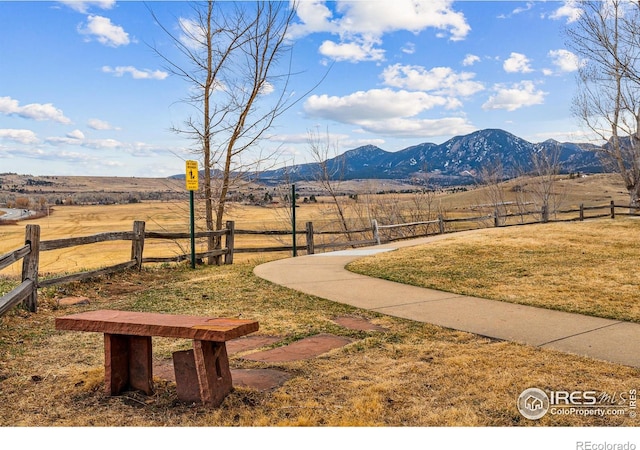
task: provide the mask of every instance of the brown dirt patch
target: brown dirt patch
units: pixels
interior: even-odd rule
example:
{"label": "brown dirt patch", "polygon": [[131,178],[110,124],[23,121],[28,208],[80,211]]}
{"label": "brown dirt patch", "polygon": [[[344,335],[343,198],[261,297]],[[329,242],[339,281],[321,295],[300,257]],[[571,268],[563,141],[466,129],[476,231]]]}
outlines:
{"label": "brown dirt patch", "polygon": [[90,304],[90,300],[88,297],[80,296],[78,297],[67,297],[57,300],[58,306],[65,307],[63,306],[68,306],[81,305]]}
{"label": "brown dirt patch", "polygon": [[232,369],[231,372],[234,387],[245,387],[255,389],[261,391],[267,391],[273,389],[282,385],[291,378],[291,375],[285,371],[272,369]]}

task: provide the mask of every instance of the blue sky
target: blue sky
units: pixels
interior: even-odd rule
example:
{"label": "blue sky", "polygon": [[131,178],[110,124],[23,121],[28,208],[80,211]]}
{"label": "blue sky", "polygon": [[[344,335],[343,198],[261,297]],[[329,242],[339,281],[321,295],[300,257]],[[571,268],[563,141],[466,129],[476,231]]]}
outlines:
{"label": "blue sky", "polygon": [[[578,1],[464,1],[430,0],[337,1],[301,0],[292,33],[294,75],[288,90],[299,101],[278,120],[261,147],[279,149],[278,164],[311,162],[308,132],[329,133],[336,153],[371,143],[389,152],[425,142],[441,143],[452,137],[487,128],[501,128],[534,143],[552,138],[562,141],[585,141],[579,121],[571,113],[576,71],[581,62],[567,49],[563,30],[580,15]],[[0,1],[0,171],[26,174],[161,177],[184,172],[184,159],[199,159],[191,151],[192,143],[170,131],[171,125],[180,125],[191,111],[181,100],[188,95],[190,87],[185,81],[169,73],[162,60],[149,48],[152,44],[170,56],[176,53],[146,7],[151,7],[166,27],[176,31],[178,20],[190,18],[190,5],[179,1],[146,2],[99,0],[95,1]],[[301,97],[325,76],[321,84]]]}

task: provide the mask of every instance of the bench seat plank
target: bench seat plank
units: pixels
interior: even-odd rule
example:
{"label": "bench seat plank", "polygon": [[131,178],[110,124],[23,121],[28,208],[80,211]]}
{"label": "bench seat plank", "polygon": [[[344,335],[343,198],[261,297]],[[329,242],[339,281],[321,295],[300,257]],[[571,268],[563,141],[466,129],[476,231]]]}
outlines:
{"label": "bench seat plank", "polygon": [[82,331],[141,336],[151,336],[192,339],[206,341],[223,342],[240,337],[259,330],[258,321],[228,318],[214,318],[156,313],[122,311],[110,310],[97,310],[56,318],[55,323],[56,329],[63,330]]}

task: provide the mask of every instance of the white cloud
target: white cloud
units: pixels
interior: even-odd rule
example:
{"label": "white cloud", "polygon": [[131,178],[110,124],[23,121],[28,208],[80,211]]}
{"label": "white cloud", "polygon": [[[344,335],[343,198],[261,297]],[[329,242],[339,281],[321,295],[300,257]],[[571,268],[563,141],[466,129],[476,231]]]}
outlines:
{"label": "white cloud", "polygon": [[123,45],[127,45],[131,42],[128,33],[120,26],[112,24],[110,19],[105,17],[93,15],[89,15],[87,18],[87,22],[86,26],[79,26],[78,31],[82,34],[88,36],[88,40],[93,37],[103,44],[112,47],[117,47]]}
{"label": "white cloud", "polygon": [[90,119],[87,124],[91,129],[98,130],[119,130],[120,128],[115,127],[106,121],[105,121],[98,119]]}
{"label": "white cloud", "polygon": [[397,31],[409,31],[416,34],[428,28],[435,28],[452,40],[463,40],[471,29],[463,14],[452,9],[452,0],[396,0],[392,2],[379,2],[338,0],[334,4],[334,12],[326,6],[328,2],[317,0],[301,1],[296,12],[300,22],[292,25],[290,29],[290,38],[298,38],[312,33],[323,32],[339,35],[339,42],[324,41],[321,51],[326,56],[355,61],[380,61],[383,57],[385,51],[374,46],[381,44],[383,35]]}
{"label": "white cloud", "polygon": [[471,54],[467,54],[462,62],[463,66],[470,66],[481,60],[479,56]]}
{"label": "white cloud", "polygon": [[121,77],[125,74],[130,74],[133,79],[148,79],[163,80],[168,77],[168,73],[160,70],[156,70],[144,69],[140,70],[132,66],[118,66],[114,68],[107,66],[103,66],[101,70],[105,73],[109,73],[113,74],[118,77]]}
{"label": "white cloud", "polygon": [[401,49],[402,52],[406,54],[414,54],[416,50],[416,48],[415,44],[411,42],[407,42]]}
{"label": "white cloud", "polygon": [[453,117],[448,118],[434,119],[417,119],[395,118],[383,121],[363,121],[360,125],[368,132],[391,136],[413,138],[424,138],[438,136],[463,135],[475,131],[476,127],[468,123],[465,118]]}
{"label": "white cloud", "polygon": [[326,32],[339,34],[343,36],[366,35],[378,37],[386,33],[402,30],[406,30],[417,33],[428,28],[433,28],[450,31],[452,41],[464,39],[470,30],[463,14],[452,10],[452,0],[396,0],[392,2],[377,2],[338,0],[335,4],[335,18],[332,11],[326,6],[328,2],[320,0],[299,1],[297,12],[300,22],[293,25],[290,29],[290,36],[295,38],[318,32]]}
{"label": "white cloud", "polygon": [[367,91],[360,91],[343,97],[322,95],[313,95],[305,102],[304,109],[308,115],[319,118],[359,126],[366,132],[405,137],[420,137],[437,136],[445,134],[471,132],[474,128],[463,118],[455,117],[451,118],[429,119],[415,118],[418,114],[435,107],[450,107],[456,100],[440,96],[435,96],[419,91],[410,92],[405,90],[397,91],[389,89],[374,89]]}
{"label": "white cloud", "polygon": [[523,54],[515,52],[512,52],[509,58],[504,62],[503,67],[506,72],[511,73],[528,73],[533,71],[529,65],[531,61]]}
{"label": "white cloud", "polygon": [[70,124],[71,122],[70,118],[65,117],[63,111],[55,107],[50,103],[44,104],[34,103],[21,106],[18,101],[9,97],[0,97],[0,113],[8,115],[16,115],[23,118],[32,119],[40,121],[50,120],[64,124]]}
{"label": "white cloud", "polygon": [[38,151],[26,156],[35,159],[49,161],[54,161],[58,163],[62,161],[73,164],[72,167],[77,168],[77,164],[98,163],[104,168],[104,159],[84,153],[68,151],[69,150],[60,150],[54,149],[53,151],[47,150],[49,151],[38,150]]}
{"label": "white cloud", "polygon": [[59,0],[64,4],[68,6],[74,10],[82,13],[86,13],[91,6],[95,6],[101,9],[110,9],[116,4],[116,0]]}
{"label": "white cloud", "polygon": [[90,149],[104,150],[109,149],[116,149],[120,148],[124,149],[127,145],[114,139],[86,139],[83,133],[78,130],[76,130],[63,137],[50,137],[46,138],[46,143],[56,146],[72,145]]}
{"label": "white cloud", "polygon": [[79,130],[75,130],[62,137],[49,137],[45,139],[46,143],[52,146],[59,147],[73,146],[91,150],[112,151],[116,151],[137,157],[144,157],[157,156],[160,150],[156,147],[142,142],[124,142],[109,138],[105,139],[87,139],[84,134]]}
{"label": "white cloud", "polygon": [[114,139],[95,139],[93,140],[86,140],[82,142],[83,147],[100,150],[105,149],[112,149],[121,148],[125,146],[123,143]]}
{"label": "white cloud", "polygon": [[195,20],[182,17],[178,19],[178,27],[180,30],[180,34],[179,38],[180,42],[188,48],[194,50],[201,48],[200,42],[202,42],[205,38],[203,28],[199,26],[198,22]]}
{"label": "white cloud", "polygon": [[558,20],[566,19],[567,23],[571,23],[576,21],[582,16],[583,10],[579,6],[579,0],[565,0],[562,6],[560,7],[549,16],[551,19]]}
{"label": "white cloud", "polygon": [[385,85],[402,88],[425,91],[432,91],[437,94],[443,95],[467,97],[485,89],[481,82],[472,81],[476,74],[469,72],[456,73],[451,68],[445,67],[436,67],[426,71],[425,67],[396,64],[386,68],[382,74]]}
{"label": "white cloud", "polygon": [[68,138],[74,139],[81,140],[85,139],[85,136],[83,132],[77,129],[76,129],[66,135]]}
{"label": "white cloud", "polygon": [[344,15],[338,21],[340,28],[343,32],[379,36],[383,34],[400,30],[406,30],[417,33],[428,28],[433,28],[449,31],[451,40],[464,39],[470,30],[463,14],[452,10],[452,0],[396,0],[392,2],[348,1],[337,1],[337,10]]}
{"label": "white cloud", "polygon": [[496,17],[499,19],[507,19],[512,17],[513,16],[526,12],[530,10],[534,7],[534,3],[532,2],[527,2],[525,6],[521,7],[518,7],[513,10],[512,10],[510,14],[501,14]]}
{"label": "white cloud", "polygon": [[46,143],[56,146],[63,145],[82,145],[82,141],[74,138],[68,137],[49,137],[45,139]]}
{"label": "white cloud", "polygon": [[[289,134],[275,134],[268,137],[268,141],[272,142],[292,144],[304,144],[308,143],[312,134],[316,134],[309,131],[305,133]],[[338,141],[342,142],[350,138],[349,134],[331,133],[331,141]],[[320,126],[318,126],[317,131],[320,131]]]}
{"label": "white cloud", "polygon": [[584,63],[577,55],[567,50],[563,49],[549,51],[548,56],[552,59],[552,63],[557,67],[560,72],[573,72],[579,69]]}
{"label": "white cloud", "polygon": [[0,139],[4,139],[16,142],[23,144],[34,144],[39,142],[39,140],[34,132],[30,130],[22,129],[0,129]]}
{"label": "white cloud", "polygon": [[357,139],[352,139],[346,138],[348,139],[336,139],[339,144],[343,148],[351,149],[367,145],[373,145],[381,148],[385,144],[385,140],[376,138],[376,139],[367,138]]}
{"label": "white cloud", "polygon": [[508,86],[500,84],[495,86],[496,94],[490,97],[488,101],[481,107],[486,110],[504,109],[508,111],[513,111],[523,107],[542,104],[547,93],[536,88],[533,82],[529,81],[524,81]]}
{"label": "white cloud", "polygon": [[516,15],[530,10],[532,9],[534,5],[533,2],[529,2],[523,7],[519,7],[513,10],[512,13],[512,14]]}
{"label": "white cloud", "polygon": [[297,16],[300,20],[300,23],[292,24],[289,30],[289,34],[291,38],[295,38],[318,32],[337,32],[339,28],[338,24],[332,20],[332,13],[326,5],[324,0],[311,0],[307,1],[302,1],[298,2],[296,12]]}
{"label": "white cloud", "polygon": [[337,43],[327,40],[322,43],[319,49],[319,53],[332,59],[338,61],[349,61],[353,62],[368,61],[380,61],[384,59],[385,50],[373,47],[374,43],[372,42],[358,43],[354,42],[344,43]]}
{"label": "white cloud", "polygon": [[311,95],[304,104],[304,111],[311,116],[347,123],[359,124],[364,120],[382,120],[395,117],[412,117],[425,110],[438,106],[447,106],[447,99],[437,96],[433,96],[423,92],[396,91],[389,89],[374,89],[367,91],[359,91],[343,97],[323,95]]}
{"label": "white cloud", "polygon": [[265,81],[260,88],[259,94],[264,95],[268,95],[274,92],[275,90],[275,86],[271,83],[267,81]]}

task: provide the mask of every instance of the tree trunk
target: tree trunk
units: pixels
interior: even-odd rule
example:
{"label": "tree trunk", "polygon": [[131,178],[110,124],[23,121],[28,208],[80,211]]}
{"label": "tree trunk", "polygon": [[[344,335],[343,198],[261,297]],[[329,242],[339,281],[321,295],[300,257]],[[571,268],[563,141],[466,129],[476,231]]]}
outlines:
{"label": "tree trunk", "polygon": [[[213,56],[213,38],[211,24],[213,5],[213,1],[209,0],[207,12],[207,27],[206,31],[207,47],[207,73],[205,83],[203,87],[203,99],[204,103],[203,120],[203,147],[205,178],[205,218],[207,231],[214,231],[211,177],[211,124],[210,107],[211,95],[214,79]],[[209,236],[207,243],[208,251],[212,251],[215,247],[213,237]],[[207,258],[207,264],[213,264],[215,259],[211,256]]]}
{"label": "tree trunk", "polygon": [[628,188],[630,199],[630,212],[636,214],[640,209],[640,184],[635,184],[637,185]]}

